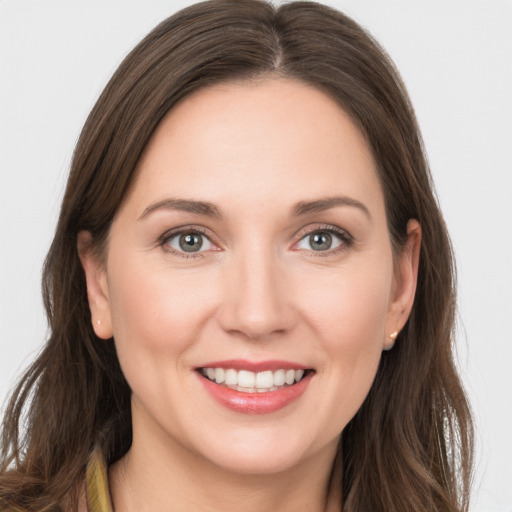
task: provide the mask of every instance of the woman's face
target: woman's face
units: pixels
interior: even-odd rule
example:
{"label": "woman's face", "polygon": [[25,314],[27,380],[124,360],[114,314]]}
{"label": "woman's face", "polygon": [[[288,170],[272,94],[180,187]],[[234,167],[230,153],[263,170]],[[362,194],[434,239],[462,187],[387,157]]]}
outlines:
{"label": "woman's face", "polygon": [[234,472],[271,473],[321,460],[332,462],[340,433],[362,404],[375,376],[383,348],[391,343],[389,335],[404,325],[414,296],[419,229],[412,224],[408,244],[394,271],[383,197],[372,155],[361,133],[340,107],[324,93],[300,82],[281,79],[267,79],[255,82],[219,85],[197,92],[173,109],[159,126],[139,163],[137,179],[111,226],[105,266],[96,265],[93,254],[82,252],[95,328],[101,338],[113,335],[120,363],[132,391],[134,447],[206,461]]}

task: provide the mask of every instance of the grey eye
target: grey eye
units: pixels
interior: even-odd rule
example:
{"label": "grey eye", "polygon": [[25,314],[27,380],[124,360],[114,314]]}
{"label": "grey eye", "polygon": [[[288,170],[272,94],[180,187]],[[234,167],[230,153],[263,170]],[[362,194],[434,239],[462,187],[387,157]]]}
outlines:
{"label": "grey eye", "polygon": [[167,243],[171,248],[179,252],[184,252],[188,253],[199,252],[210,249],[213,245],[206,236],[200,233],[191,231],[175,235],[170,238]]}
{"label": "grey eye", "polygon": [[326,231],[316,231],[305,236],[298,244],[298,248],[320,252],[321,251],[326,251],[337,248],[344,242],[340,236]]}
{"label": "grey eye", "polygon": [[182,234],[179,239],[179,244],[181,249],[186,252],[195,252],[200,250],[203,244],[202,237],[196,234]]}
{"label": "grey eye", "polygon": [[309,236],[309,243],[312,249],[315,250],[321,251],[330,249],[332,244],[332,236],[328,233],[320,232],[322,233],[316,233]]}

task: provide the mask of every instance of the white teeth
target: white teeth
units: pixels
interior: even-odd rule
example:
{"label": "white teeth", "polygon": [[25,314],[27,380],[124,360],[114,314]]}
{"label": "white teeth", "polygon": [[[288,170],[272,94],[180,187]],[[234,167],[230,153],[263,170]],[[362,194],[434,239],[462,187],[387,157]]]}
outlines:
{"label": "white teeth", "polygon": [[277,370],[274,374],[274,386],[281,386],[285,384],[285,377],[286,373],[285,370]]}
{"label": "white teeth", "polygon": [[274,385],[274,381],[273,372],[269,371],[265,371],[263,372],[258,372],[256,376],[256,387],[259,388],[269,388],[273,386]]}
{"label": "white teeth", "polygon": [[[255,387],[256,377],[254,373],[249,371],[242,370],[238,372],[238,385],[242,387],[249,388],[253,388]],[[257,387],[263,387],[258,385]]]}
{"label": "white teeth", "polygon": [[225,371],[225,381],[226,385],[237,385],[238,383],[238,377],[237,372],[233,369],[229,369]]}
{"label": "white teeth", "polygon": [[249,387],[251,388],[245,387],[237,386],[237,391],[245,392],[249,393],[253,393],[257,391],[256,390],[254,387]]}
{"label": "white teeth", "polygon": [[243,370],[237,371],[233,369],[215,368],[201,368],[201,373],[210,380],[236,390],[249,393],[275,391],[285,386],[289,386],[294,384],[302,379],[305,373],[303,369],[296,370],[290,369],[288,370],[280,369],[274,372],[269,370],[255,373],[247,370]]}
{"label": "white teeth", "polygon": [[219,384],[224,382],[225,378],[225,370],[222,368],[215,368],[214,372],[215,376],[215,382]]}

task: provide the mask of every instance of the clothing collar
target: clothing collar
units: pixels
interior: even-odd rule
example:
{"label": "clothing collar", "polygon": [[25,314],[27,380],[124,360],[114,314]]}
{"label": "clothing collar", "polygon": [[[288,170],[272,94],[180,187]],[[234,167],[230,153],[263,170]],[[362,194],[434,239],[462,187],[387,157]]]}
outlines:
{"label": "clothing collar", "polygon": [[90,456],[86,470],[86,489],[88,512],[113,512],[113,508],[108,485],[107,466],[102,452],[98,446],[96,446]]}

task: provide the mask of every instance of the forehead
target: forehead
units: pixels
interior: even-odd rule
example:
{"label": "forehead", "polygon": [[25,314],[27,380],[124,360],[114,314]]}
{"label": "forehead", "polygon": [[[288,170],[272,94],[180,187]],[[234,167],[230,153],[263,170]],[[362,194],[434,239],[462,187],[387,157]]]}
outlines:
{"label": "forehead", "polygon": [[163,120],[152,137],[138,165],[137,178],[132,191],[141,209],[151,196],[166,195],[190,197],[196,195],[201,199],[235,203],[238,198],[243,205],[249,201],[256,205],[276,201],[283,203],[341,194],[375,203],[377,208],[384,206],[374,160],[364,136],[338,103],[317,88],[295,80],[276,78],[267,78],[250,82],[234,82],[216,85],[197,91],[174,107]]}

